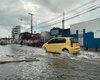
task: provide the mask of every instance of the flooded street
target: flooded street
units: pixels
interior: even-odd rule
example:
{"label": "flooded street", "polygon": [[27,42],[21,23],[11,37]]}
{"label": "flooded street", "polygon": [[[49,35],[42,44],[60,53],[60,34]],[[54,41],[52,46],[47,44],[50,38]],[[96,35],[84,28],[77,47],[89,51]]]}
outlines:
{"label": "flooded street", "polygon": [[26,46],[14,45],[8,45],[6,46],[0,46],[0,60],[16,60],[26,57],[32,57],[38,59],[38,61],[26,62],[17,62],[2,64],[0,64],[0,80],[100,80],[100,53],[98,52],[92,52],[88,51],[88,52],[83,50],[77,55],[73,55],[65,53],[58,54],[46,53],[41,48],[37,48]]}

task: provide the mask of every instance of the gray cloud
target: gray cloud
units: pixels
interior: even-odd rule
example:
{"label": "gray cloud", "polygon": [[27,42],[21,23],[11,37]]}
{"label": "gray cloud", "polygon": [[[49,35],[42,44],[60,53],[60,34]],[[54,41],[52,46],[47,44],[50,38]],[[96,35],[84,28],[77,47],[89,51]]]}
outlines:
{"label": "gray cloud", "polygon": [[[76,0],[78,1],[74,0],[0,0],[0,32],[1,36],[0,37],[7,36],[8,32],[10,34],[12,28],[16,26],[16,25],[20,25],[20,24],[25,27],[22,27],[23,31],[28,29],[29,31],[30,21],[30,15],[27,14],[30,12],[34,13],[33,19],[34,25],[44,21],[46,20],[50,20],[52,18],[63,14],[62,13],[64,10],[65,12],[69,11],[74,8],[83,4],[91,0]],[[86,15],[84,15],[78,18],[79,19],[74,19],[68,22],[65,22],[69,24],[73,22],[80,22],[78,21],[86,19],[85,17],[89,18],[90,17],[91,19],[90,14],[92,14],[95,16],[93,17],[92,15],[93,18],[98,17],[100,17],[99,15],[100,11],[98,10],[96,10],[96,13],[89,13]],[[55,25],[58,26],[60,25]],[[42,29],[38,30],[39,31]],[[45,28],[44,30],[46,30]]]}
{"label": "gray cloud", "polygon": [[68,11],[73,8],[75,8],[75,7],[91,0],[76,0],[78,1],[74,0],[34,0],[33,3],[35,3],[45,7],[53,12],[57,12],[60,13],[58,12],[62,13],[64,11]]}

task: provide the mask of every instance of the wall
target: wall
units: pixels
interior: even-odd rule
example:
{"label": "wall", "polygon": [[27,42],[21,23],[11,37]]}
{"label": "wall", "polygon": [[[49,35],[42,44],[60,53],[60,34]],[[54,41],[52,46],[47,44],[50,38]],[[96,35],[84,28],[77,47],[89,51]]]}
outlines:
{"label": "wall", "polygon": [[100,38],[100,34],[99,36],[100,32],[100,18],[92,20],[79,23],[75,24],[74,24],[70,26],[71,34],[76,34],[76,30],[78,30],[79,34],[83,34],[83,29],[85,29],[87,34],[87,32],[94,32],[94,38]]}
{"label": "wall", "polygon": [[88,47],[91,48],[96,48],[96,47],[100,48],[99,44],[100,46],[100,18],[92,20],[79,23],[71,25],[70,28],[71,34],[75,35],[77,30],[78,32],[78,38],[79,42],[82,47],[86,47],[87,43],[88,45]]}
{"label": "wall", "polygon": [[94,38],[94,33],[92,32],[87,32],[89,33],[85,33],[83,34],[84,40],[83,44],[84,42],[84,47],[86,47],[88,43],[88,47],[91,48],[100,48],[100,38]]}

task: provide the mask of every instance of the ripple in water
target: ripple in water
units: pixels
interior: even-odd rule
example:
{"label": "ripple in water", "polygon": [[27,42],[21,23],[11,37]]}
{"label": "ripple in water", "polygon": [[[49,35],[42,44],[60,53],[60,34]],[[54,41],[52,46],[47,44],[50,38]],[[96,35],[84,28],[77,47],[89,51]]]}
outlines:
{"label": "ripple in water", "polygon": [[61,52],[61,57],[66,58],[68,58],[81,61],[81,60],[84,61],[91,61],[91,62],[95,61],[93,62],[100,61],[100,54],[95,52],[81,51],[80,54],[75,55],[64,52]]}

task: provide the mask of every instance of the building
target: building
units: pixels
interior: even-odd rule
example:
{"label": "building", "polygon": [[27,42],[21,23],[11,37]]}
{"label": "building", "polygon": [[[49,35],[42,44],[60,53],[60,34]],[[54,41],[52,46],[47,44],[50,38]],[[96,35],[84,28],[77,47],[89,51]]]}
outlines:
{"label": "building", "polygon": [[45,32],[41,32],[41,39],[43,43],[44,41],[44,43],[51,39],[51,37],[50,32],[46,31]]}
{"label": "building", "polygon": [[10,38],[0,38],[0,45],[6,45],[10,43]]}
{"label": "building", "polygon": [[71,35],[72,34],[76,34],[77,33],[78,34],[78,38],[81,46],[86,47],[87,44],[89,48],[98,48],[96,47],[100,48],[100,18],[99,18],[97,19],[92,20],[79,23],[71,25],[70,28]]}
{"label": "building", "polygon": [[17,43],[19,39],[19,35],[21,31],[21,26],[16,26],[16,27],[12,29],[12,41]]}
{"label": "building", "polygon": [[65,37],[70,36],[70,29],[66,29],[56,28],[52,28],[50,31],[50,35],[53,37]]}

